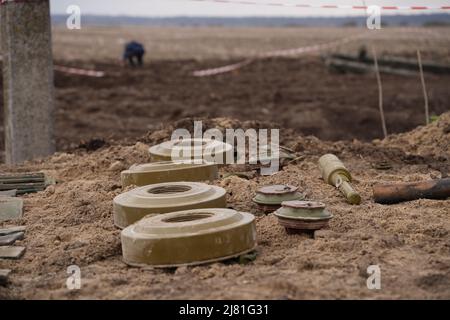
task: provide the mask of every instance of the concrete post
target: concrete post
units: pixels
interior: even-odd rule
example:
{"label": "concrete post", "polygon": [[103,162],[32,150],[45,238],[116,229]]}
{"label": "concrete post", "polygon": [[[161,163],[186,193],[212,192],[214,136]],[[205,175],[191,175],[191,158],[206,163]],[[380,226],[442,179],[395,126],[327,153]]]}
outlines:
{"label": "concrete post", "polygon": [[51,26],[49,4],[49,0],[1,0],[1,44],[3,59],[4,112],[5,148],[5,156],[7,164],[14,164],[35,158],[50,155],[55,151],[53,132],[54,122],[54,98],[53,67],[51,43]]}

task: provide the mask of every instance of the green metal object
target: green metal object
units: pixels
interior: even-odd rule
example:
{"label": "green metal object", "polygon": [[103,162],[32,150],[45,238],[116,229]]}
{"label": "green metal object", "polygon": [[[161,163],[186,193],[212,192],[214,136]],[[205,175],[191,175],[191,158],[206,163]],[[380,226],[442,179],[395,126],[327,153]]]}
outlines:
{"label": "green metal object", "polygon": [[0,229],[0,236],[8,235],[11,234],[20,232],[24,232],[26,231],[26,227],[24,226],[19,226],[15,227],[11,227],[2,229]]}
{"label": "green metal object", "polygon": [[277,216],[279,223],[288,230],[316,230],[325,227],[332,216],[325,208],[325,204],[320,202],[308,201],[287,201],[282,203],[282,207],[273,214]]}
{"label": "green metal object", "polygon": [[212,181],[218,178],[218,166],[215,164],[201,163],[203,164],[186,164],[169,161],[165,161],[163,162],[158,162],[145,164],[135,165],[128,170],[122,171],[121,176],[122,186],[125,187],[130,185],[143,186],[158,183],[181,181]]}
{"label": "green metal object", "polygon": [[[232,145],[211,139],[202,139],[192,138],[194,139],[174,140],[167,141],[149,148],[150,155],[153,162],[161,161],[184,160],[199,159],[210,160],[204,156],[211,155],[220,160],[217,163],[221,164],[225,163],[227,153],[232,151]],[[171,158],[174,153],[178,157],[176,159]]]}
{"label": "green metal object", "polygon": [[13,191],[14,195],[18,195],[42,191],[49,185],[55,183],[54,179],[46,175],[42,172],[38,172],[34,173],[16,173],[0,174],[0,192],[7,191]]}
{"label": "green metal object", "polygon": [[11,220],[19,219],[22,218],[23,212],[23,199],[14,197],[2,196],[0,196],[0,222]]}
{"label": "green metal object", "polygon": [[119,228],[124,228],[136,222],[145,216],[151,214],[158,214],[184,210],[206,208],[222,208],[226,207],[226,192],[223,188],[196,182],[175,182],[171,183],[165,183],[148,185],[134,189],[116,196],[113,201],[114,221]]}
{"label": "green metal object", "polygon": [[238,257],[254,250],[257,245],[255,219],[252,214],[237,211],[229,209],[201,209],[173,212],[155,216],[146,217],[138,222],[124,229],[121,235],[123,258],[126,263],[133,266],[146,267],[174,267],[207,263]]}
{"label": "green metal object", "polygon": [[10,275],[11,271],[10,269],[0,269],[0,286],[3,286],[7,284],[9,275]]}
{"label": "green metal object", "polygon": [[268,185],[270,186],[265,186],[258,189],[254,198],[253,197],[253,201],[258,204],[265,213],[269,213],[274,211],[280,207],[283,201],[300,200],[304,199],[304,195],[298,192],[298,187],[287,185]]}
{"label": "green metal object", "polygon": [[25,252],[26,248],[25,247],[15,246],[0,246],[0,259],[18,259],[22,257]]}
{"label": "green metal object", "polygon": [[319,159],[319,167],[322,175],[325,182],[334,186],[340,190],[344,195],[350,204],[360,204],[361,198],[359,194],[354,190],[350,184],[352,178],[350,173],[343,164],[335,155],[331,154],[326,154]]}
{"label": "green metal object", "polygon": [[0,246],[10,245],[14,244],[17,240],[22,240],[24,237],[24,232],[16,232],[18,233],[13,233],[8,235],[0,236]]}

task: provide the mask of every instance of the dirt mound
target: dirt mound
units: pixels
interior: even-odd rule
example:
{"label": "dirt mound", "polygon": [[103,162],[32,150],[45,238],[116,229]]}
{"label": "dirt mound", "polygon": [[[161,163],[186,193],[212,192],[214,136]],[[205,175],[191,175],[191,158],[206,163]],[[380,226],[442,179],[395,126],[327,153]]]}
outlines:
{"label": "dirt mound", "polygon": [[419,127],[409,132],[393,135],[381,142],[381,146],[395,146],[407,152],[422,155],[430,155],[436,157],[440,156],[450,158],[450,112],[448,112],[443,114],[434,122],[429,125]]}
{"label": "dirt mound", "polygon": [[[26,214],[18,223],[27,226],[25,239],[17,243],[28,247],[25,256],[17,261],[0,261],[0,268],[12,268],[11,283],[6,287],[0,287],[0,298],[52,298],[183,299],[213,299],[240,298],[263,299],[344,298],[450,298],[450,223],[448,217],[450,201],[420,200],[388,206],[372,203],[372,186],[377,182],[411,181],[429,179],[443,174],[433,166],[446,161],[403,151],[407,148],[394,136],[378,144],[359,142],[324,142],[314,137],[301,137],[290,131],[283,133],[282,143],[295,153],[296,159],[272,176],[261,176],[244,166],[229,166],[221,168],[221,172],[243,172],[248,177],[230,175],[213,183],[227,189],[228,207],[253,213],[257,216],[257,225],[259,246],[256,260],[247,264],[240,264],[235,260],[196,267],[156,270],[144,270],[128,267],[121,261],[120,232],[113,225],[112,198],[125,190],[120,187],[119,172],[130,165],[149,161],[148,146],[169,138],[172,129],[180,126],[190,128],[193,118],[169,124],[164,129],[150,132],[137,141],[125,143],[110,142],[93,151],[84,147],[69,153],[59,153],[47,159],[29,162],[17,167],[0,166],[0,171],[44,171],[56,178],[58,183],[41,192],[24,196]],[[334,216],[328,228],[317,232],[313,238],[306,235],[287,235],[273,215],[263,215],[257,206],[250,201],[259,185],[288,183],[299,187],[308,199],[324,201]],[[359,206],[348,205],[334,188],[321,180],[317,164],[318,157],[325,152],[333,152],[339,155],[355,177],[354,186],[361,194],[364,202]],[[225,118],[204,121],[205,128],[214,127],[227,128],[270,127],[270,123],[241,121]],[[448,119],[446,114],[440,121],[402,136],[415,135],[428,130],[427,139],[421,140],[438,151],[443,140],[431,138],[432,132],[441,132],[443,119]],[[66,288],[67,267],[74,263],[81,268],[82,290],[71,291]],[[382,273],[382,290],[368,290],[366,286],[367,267],[373,264],[379,265]],[[382,170],[373,165],[380,161],[388,162],[391,166]]]}
{"label": "dirt mound", "polygon": [[[55,73],[56,96],[55,127],[57,150],[62,151],[70,150],[93,139],[99,141],[122,140],[124,136],[135,140],[150,130],[154,131],[183,118],[203,117],[212,118],[223,117],[243,120],[252,119],[263,122],[268,120],[278,123],[280,128],[292,128],[300,135],[313,135],[321,139],[334,141],[358,139],[368,141],[382,136],[378,110],[378,97],[376,81],[373,75],[337,74],[329,71],[323,61],[316,57],[303,57],[299,59],[273,59],[253,64],[239,71],[210,78],[196,78],[191,75],[192,71],[211,66],[218,66],[232,62],[220,60],[197,61],[193,60],[152,61],[141,69],[120,68],[118,65],[92,61],[57,61],[58,64],[106,71],[106,76],[102,78],[91,78]],[[420,112],[423,104],[423,97],[419,79],[415,77],[404,77],[396,75],[383,75],[384,100],[388,131],[392,133],[406,132],[423,123],[423,116]],[[430,91],[430,113],[438,115],[448,110],[450,76],[427,75]],[[0,90],[0,151],[4,148],[3,133],[2,90]]]}

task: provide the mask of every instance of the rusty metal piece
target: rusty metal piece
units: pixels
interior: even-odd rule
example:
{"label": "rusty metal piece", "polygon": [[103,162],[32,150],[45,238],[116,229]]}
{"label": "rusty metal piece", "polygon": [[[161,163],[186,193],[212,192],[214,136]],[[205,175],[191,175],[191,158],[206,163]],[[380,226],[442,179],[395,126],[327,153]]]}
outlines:
{"label": "rusty metal piece", "polygon": [[122,186],[125,187],[131,185],[142,186],[159,183],[182,181],[212,181],[218,178],[218,166],[215,164],[209,164],[205,162],[198,164],[186,164],[168,161],[134,165],[127,170],[121,172],[121,176]]}
{"label": "rusty metal piece", "polygon": [[[230,144],[211,139],[191,138],[193,139],[173,140],[167,141],[149,148],[150,155],[153,162],[160,161],[179,161],[197,159],[202,159],[212,163],[209,159],[212,156],[218,159],[217,163],[221,164],[225,163],[227,153],[232,151],[232,147]],[[174,153],[177,157],[177,159],[171,158]]]}
{"label": "rusty metal piece", "polygon": [[353,204],[360,204],[361,198],[359,194],[354,190],[350,184],[352,177],[350,173],[343,164],[335,155],[331,154],[327,154],[322,156],[319,160],[319,167],[322,175],[325,182],[339,189],[343,193],[346,198],[348,203]]}
{"label": "rusty metal piece", "polygon": [[304,199],[304,195],[298,192],[298,187],[293,186],[289,185],[268,185],[270,186],[265,186],[258,189],[254,198],[253,197],[253,201],[258,204],[261,209],[266,213],[272,212],[279,208],[284,201],[300,200]]}
{"label": "rusty metal piece", "polygon": [[325,209],[325,204],[313,201],[287,201],[282,203],[282,207],[273,214],[277,216],[279,223],[289,231],[298,230],[300,231],[305,230],[316,230],[325,227],[333,216]]}
{"label": "rusty metal piece", "polygon": [[257,245],[255,219],[251,213],[238,212],[230,209],[196,209],[191,210],[167,213],[155,216],[149,216],[126,228],[121,232],[122,249],[124,262],[132,266],[147,267],[174,267],[209,263],[228,259],[240,256],[254,250]]}
{"label": "rusty metal piece", "polygon": [[114,221],[116,226],[120,228],[124,228],[136,222],[145,216],[151,214],[158,214],[184,210],[204,208],[222,208],[226,207],[226,190],[220,187],[205,184],[196,182],[172,182],[170,183],[153,184],[134,189],[116,196],[113,201]]}
{"label": "rusty metal piece", "polygon": [[371,164],[374,169],[381,170],[387,170],[392,169],[392,164],[390,162],[386,161],[380,161]]}
{"label": "rusty metal piece", "polygon": [[375,202],[383,204],[391,204],[419,199],[442,199],[444,200],[450,197],[450,178],[440,179],[405,183],[383,184],[378,184],[373,187],[373,194]]}

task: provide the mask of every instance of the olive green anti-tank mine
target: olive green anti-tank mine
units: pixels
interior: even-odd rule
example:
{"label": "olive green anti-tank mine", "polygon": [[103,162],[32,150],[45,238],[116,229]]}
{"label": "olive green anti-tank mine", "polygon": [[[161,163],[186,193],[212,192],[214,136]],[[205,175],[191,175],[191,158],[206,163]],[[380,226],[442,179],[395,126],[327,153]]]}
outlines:
{"label": "olive green anti-tank mine", "polygon": [[255,219],[252,214],[237,211],[229,209],[215,209],[199,209],[168,213],[155,216],[149,216],[126,228],[121,232],[122,249],[124,262],[132,266],[147,267],[174,267],[186,265],[195,265],[223,260],[239,256],[254,250],[257,246]]}
{"label": "olive green anti-tank mine", "polygon": [[226,207],[226,192],[223,188],[202,183],[194,182],[173,182],[169,183],[164,183],[148,185],[134,189],[116,196],[113,201],[114,221],[116,226],[120,228],[124,228],[150,214],[158,214],[184,210],[206,208],[222,208]]}
{"label": "olive green anti-tank mine", "polygon": [[268,185],[258,189],[254,198],[253,197],[253,202],[257,203],[261,209],[265,213],[269,213],[274,211],[280,207],[283,201],[298,200],[304,199],[304,195],[298,192],[298,187],[293,186],[289,185]]}
{"label": "olive green anti-tank mine", "polygon": [[212,181],[218,178],[218,166],[215,164],[203,162],[199,164],[190,164],[178,163],[171,161],[165,161],[161,162],[157,162],[144,164],[134,165],[127,170],[121,172],[121,176],[122,186],[125,187],[131,185],[142,186],[159,183],[182,181]]}
{"label": "olive green anti-tank mine", "polygon": [[209,162],[216,162],[220,164],[226,163],[226,157],[227,153],[231,153],[233,148],[230,144],[211,139],[207,139],[193,138],[194,139],[173,140],[167,141],[149,148],[149,152],[151,156],[151,160],[154,162],[162,161],[181,160],[202,159]]}
{"label": "olive green anti-tank mine", "polygon": [[273,214],[278,217],[279,224],[286,228],[287,232],[294,232],[320,229],[328,225],[329,220],[333,217],[325,208],[325,204],[313,201],[287,201],[282,203],[282,207]]}

